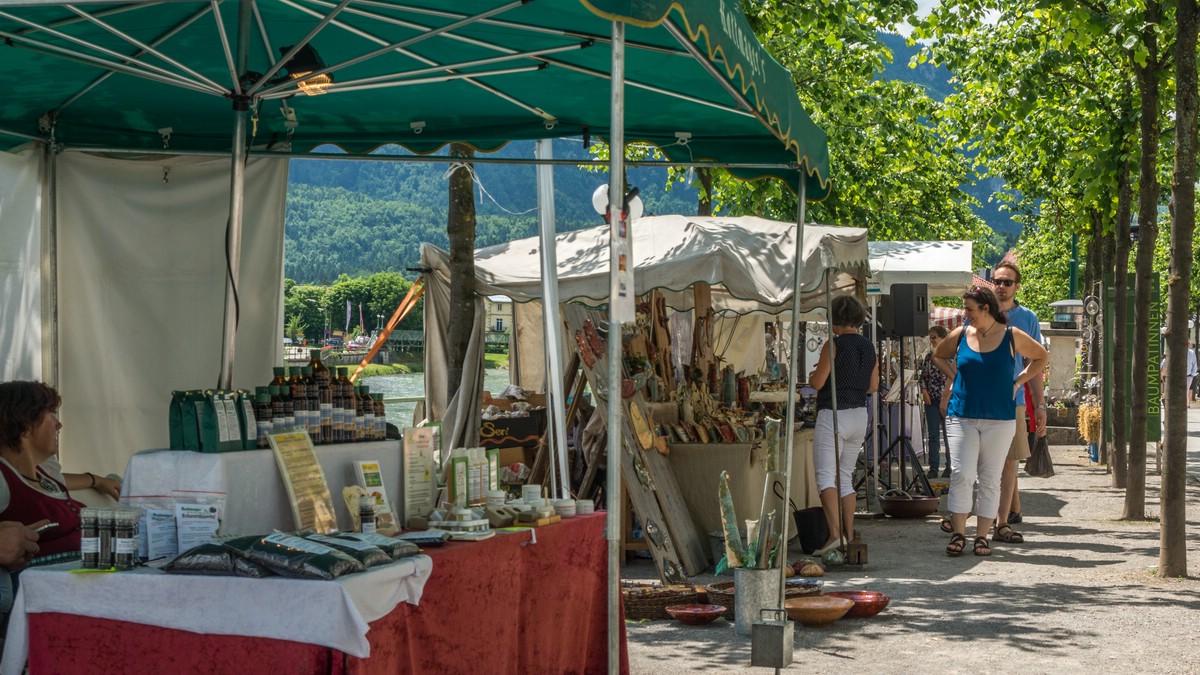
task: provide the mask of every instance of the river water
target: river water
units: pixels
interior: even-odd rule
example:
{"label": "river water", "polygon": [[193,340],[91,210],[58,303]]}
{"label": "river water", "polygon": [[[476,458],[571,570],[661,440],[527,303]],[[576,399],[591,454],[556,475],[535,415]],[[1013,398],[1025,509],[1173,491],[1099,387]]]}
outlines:
{"label": "river water", "polygon": [[[424,395],[424,373],[383,375],[363,378],[361,382],[369,387],[371,393],[382,393],[385,399],[394,398],[420,397]],[[384,404],[387,412],[387,421],[402,429],[413,426],[413,412],[416,404],[411,402],[399,403],[389,402]],[[485,369],[484,378],[484,389],[497,394],[509,384],[509,369]]]}

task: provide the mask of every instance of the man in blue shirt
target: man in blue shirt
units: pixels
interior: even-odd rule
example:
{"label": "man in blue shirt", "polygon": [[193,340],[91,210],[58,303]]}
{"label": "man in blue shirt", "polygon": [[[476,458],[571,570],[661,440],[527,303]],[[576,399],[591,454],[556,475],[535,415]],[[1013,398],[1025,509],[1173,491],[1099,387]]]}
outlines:
{"label": "man in blue shirt", "polygon": [[[1025,391],[1027,386],[1035,411],[1036,431],[1039,438],[1046,434],[1047,417],[1042,378],[1036,377],[1017,391],[1014,400],[1017,427],[1001,477],[1000,509],[997,517],[995,539],[1011,543],[1023,543],[1023,536],[1011,528],[1010,522],[1021,522],[1021,509],[1017,481],[1017,466],[1019,461],[1030,456],[1026,418]],[[995,268],[991,279],[1000,310],[1006,313],[1009,326],[1020,329],[1041,343],[1040,325],[1036,314],[1016,301],[1015,297],[1020,285],[1020,273],[1016,264],[1004,259]],[[1023,359],[1017,359],[1014,365],[1014,379],[1019,376],[1025,365]]]}

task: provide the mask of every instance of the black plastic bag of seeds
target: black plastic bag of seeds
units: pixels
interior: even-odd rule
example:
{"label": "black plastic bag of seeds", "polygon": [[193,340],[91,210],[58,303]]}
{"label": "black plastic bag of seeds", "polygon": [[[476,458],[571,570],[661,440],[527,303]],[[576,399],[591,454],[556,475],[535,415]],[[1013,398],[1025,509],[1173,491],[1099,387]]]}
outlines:
{"label": "black plastic bag of seeds", "polygon": [[332,536],[336,538],[368,543],[382,550],[394,560],[417,555],[420,551],[419,547],[414,543],[375,533],[340,533]]}
{"label": "black plastic bag of seeds", "polygon": [[346,574],[363,571],[366,567],[353,557],[324,545],[292,535],[277,532],[269,535],[238,537],[221,543],[238,555],[261,565],[279,575],[293,578],[331,580]]}
{"label": "black plastic bag of seeds", "polygon": [[168,573],[177,574],[192,574],[260,578],[275,575],[271,571],[260,565],[249,560],[242,559],[220,544],[214,543],[205,543],[192,548],[178,555],[164,565],[163,570]]}
{"label": "black plastic bag of seeds", "polygon": [[368,568],[390,563],[394,560],[385,552],[375,545],[355,539],[343,538],[317,534],[305,536],[307,540],[316,542],[347,554],[359,561]]}

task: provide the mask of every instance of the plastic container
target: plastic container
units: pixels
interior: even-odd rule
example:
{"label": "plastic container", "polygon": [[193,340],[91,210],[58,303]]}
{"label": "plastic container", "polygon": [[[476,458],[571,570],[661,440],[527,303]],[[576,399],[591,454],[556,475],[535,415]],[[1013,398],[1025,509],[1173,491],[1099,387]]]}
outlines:
{"label": "plastic container", "polygon": [[563,518],[570,518],[576,516],[576,504],[574,500],[566,499],[561,500],[555,500],[553,504],[556,514]]}

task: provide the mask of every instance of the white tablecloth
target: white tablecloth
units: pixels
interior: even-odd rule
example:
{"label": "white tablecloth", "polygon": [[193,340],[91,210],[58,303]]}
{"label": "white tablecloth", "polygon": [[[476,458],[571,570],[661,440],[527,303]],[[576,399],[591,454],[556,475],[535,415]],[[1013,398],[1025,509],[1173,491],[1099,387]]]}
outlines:
{"label": "white tablecloth", "polygon": [[390,613],[401,601],[417,605],[433,567],[429,556],[419,555],[333,581],[296,580],[279,577],[259,579],[217,576],[170,575],[147,567],[121,573],[71,573],[78,562],[22,571],[20,586],[11,614],[0,673],[21,673],[28,654],[27,613],[54,612],[138,623],[201,633],[272,638],[327,646],[361,658],[369,657],[368,624]]}
{"label": "white tablecloth", "polygon": [[[292,530],[296,527],[285,488],[272,451],[265,449],[225,453],[206,453],[164,450],[147,450],[131,456],[125,471],[123,494],[127,496],[171,495],[173,490],[227,493],[220,534],[225,535],[262,534],[273,529]],[[386,489],[399,523],[403,523],[402,462],[401,441],[394,440],[317,446],[315,450],[324,471],[340,529],[351,530],[351,521],[342,498],[342,487],[357,483],[353,462],[360,460],[379,460]]]}

